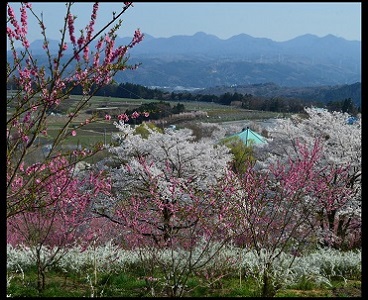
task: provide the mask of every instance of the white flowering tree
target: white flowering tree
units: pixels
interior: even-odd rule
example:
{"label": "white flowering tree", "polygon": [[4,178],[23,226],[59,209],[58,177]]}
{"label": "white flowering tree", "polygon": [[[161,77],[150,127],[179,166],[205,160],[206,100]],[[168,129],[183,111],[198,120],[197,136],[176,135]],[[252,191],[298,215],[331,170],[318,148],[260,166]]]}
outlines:
{"label": "white flowering tree", "polygon": [[[110,147],[111,159],[104,162],[111,176],[112,195],[96,202],[95,207],[96,213],[122,226],[123,237],[130,247],[140,248],[144,247],[144,253],[150,253],[149,261],[154,263],[148,271],[154,279],[154,270],[159,266],[164,278],[164,294],[171,296],[181,296],[185,291],[185,283],[193,272],[200,269],[211,260],[226,242],[230,240],[232,222],[228,210],[229,205],[226,201],[232,191],[223,179],[228,171],[228,165],[232,158],[226,146],[200,141],[194,141],[195,137],[190,129],[169,130],[164,133],[146,127],[150,134],[145,138],[135,133],[131,127],[120,122],[117,126],[121,132],[116,139],[121,141],[120,145]],[[148,262],[145,254],[145,266],[149,266]],[[168,255],[170,259],[162,259]]]}
{"label": "white flowering tree", "polygon": [[[324,244],[328,238],[332,244],[339,247],[350,243],[350,247],[359,246],[360,242],[361,214],[361,117],[352,124],[348,123],[349,115],[341,112],[330,112],[326,110],[313,108],[305,108],[306,116],[295,116],[289,119],[279,120],[277,125],[269,130],[269,135],[271,139],[267,145],[258,152],[259,161],[256,163],[259,169],[267,170],[269,166],[277,160],[286,163],[289,158],[295,161],[300,160],[297,149],[297,143],[304,143],[311,150],[317,138],[320,142],[323,150],[318,163],[319,170],[327,178],[332,170],[348,168],[349,174],[344,183],[351,188],[353,192],[349,201],[341,201],[341,206],[334,206],[334,210],[327,206],[315,205],[315,214],[320,220],[320,226],[321,236],[324,236]],[[337,176],[329,180],[331,185],[338,184],[341,178]]]}

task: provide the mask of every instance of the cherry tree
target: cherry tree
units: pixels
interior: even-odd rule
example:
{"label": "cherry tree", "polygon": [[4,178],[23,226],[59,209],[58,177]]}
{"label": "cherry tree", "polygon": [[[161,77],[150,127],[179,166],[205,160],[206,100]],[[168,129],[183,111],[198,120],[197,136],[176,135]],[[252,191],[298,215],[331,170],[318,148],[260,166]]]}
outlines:
{"label": "cherry tree", "polygon": [[[173,296],[184,295],[185,284],[191,274],[205,265],[232,236],[231,221],[227,200],[233,188],[223,181],[228,171],[228,165],[232,157],[226,146],[200,141],[194,141],[195,137],[190,129],[169,130],[164,133],[146,127],[150,134],[145,138],[138,134],[129,126],[121,122],[116,124],[121,131],[119,135],[122,144],[110,148],[111,158],[103,162],[100,166],[111,174],[112,195],[100,198],[94,205],[95,213],[121,225],[125,242],[133,248],[144,248],[144,253],[150,253],[150,258],[154,263],[150,271],[152,278],[155,266],[159,266],[165,277],[165,294]],[[168,260],[162,259],[168,255]]]}
{"label": "cherry tree", "polygon": [[295,116],[290,119],[280,120],[276,126],[270,129],[269,134],[271,138],[268,144],[258,151],[257,169],[267,170],[276,160],[286,162],[290,159],[295,162],[301,159],[297,147],[298,143],[304,143],[310,151],[318,138],[323,149],[318,164],[320,171],[331,184],[338,187],[341,183],[341,176],[334,173],[335,177],[331,179],[331,170],[347,169],[349,176],[344,177],[344,184],[351,188],[352,192],[348,201],[345,201],[345,197],[341,195],[341,205],[337,208],[319,207],[318,213],[321,217],[320,230],[324,236],[334,236],[335,246],[352,247],[359,246],[361,221],[361,121],[360,117],[353,125],[347,122],[349,115],[341,112],[330,112],[326,110],[313,108],[305,108],[306,116]]}
{"label": "cherry tree", "polygon": [[[151,168],[155,175],[164,174],[163,179],[157,184],[161,187],[163,194],[167,190],[169,178],[188,181],[198,190],[208,190],[223,176],[227,166],[233,157],[226,146],[200,141],[195,142],[191,130],[187,129],[175,130],[169,130],[164,133],[146,127],[150,133],[147,138],[143,138],[139,135],[134,134],[134,128],[121,122],[115,123],[121,132],[117,137],[121,141],[121,145],[110,147],[109,151],[112,155],[110,161],[114,161],[118,167],[114,169],[112,180],[116,183],[115,185],[120,188],[119,193],[132,191],[141,188],[144,184],[144,178],[141,174],[146,171],[142,169],[140,161],[144,159],[147,165],[153,164],[156,166]],[[125,175],[130,175],[128,180]],[[130,167],[122,167],[127,164]]]}

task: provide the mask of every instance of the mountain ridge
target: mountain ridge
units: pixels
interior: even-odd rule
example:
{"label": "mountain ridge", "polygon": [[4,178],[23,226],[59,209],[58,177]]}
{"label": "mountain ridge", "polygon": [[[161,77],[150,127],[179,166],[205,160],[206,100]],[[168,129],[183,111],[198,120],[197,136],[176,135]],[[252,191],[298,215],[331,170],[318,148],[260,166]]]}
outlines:
{"label": "mountain ridge", "polygon": [[[120,72],[113,78],[118,82],[129,82],[146,86],[177,86],[203,88],[220,85],[249,84],[272,82],[282,86],[307,86],[349,84],[361,81],[361,42],[348,40],[331,34],[321,37],[311,34],[305,34],[283,42],[274,41],[268,38],[253,37],[244,33],[233,36],[227,39],[221,39],[216,36],[202,32],[198,32],[193,35],[176,35],[166,38],[156,38],[146,33],[141,43],[129,51],[130,58],[129,63],[142,63],[140,67],[132,72]],[[43,41],[38,40],[31,43],[32,52],[39,58],[41,63],[44,58]],[[116,40],[116,45],[128,44],[132,38],[119,36]],[[58,40],[49,40],[49,47],[51,51],[56,53]],[[69,50],[64,54],[71,53],[72,47],[68,46]],[[94,49],[95,43],[91,43],[90,49]]]}

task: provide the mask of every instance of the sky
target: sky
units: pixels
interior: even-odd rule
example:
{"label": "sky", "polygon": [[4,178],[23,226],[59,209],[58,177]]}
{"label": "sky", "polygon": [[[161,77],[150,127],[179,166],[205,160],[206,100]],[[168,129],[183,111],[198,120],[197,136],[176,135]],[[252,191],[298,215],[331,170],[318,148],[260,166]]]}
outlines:
{"label": "sky", "polygon": [[[157,38],[162,37],[166,38],[176,35],[193,35],[198,32],[203,32],[214,35],[222,39],[227,39],[233,36],[244,33],[256,38],[267,38],[279,42],[286,41],[305,34],[311,34],[321,37],[331,34],[349,40],[361,41],[361,2],[209,2],[133,2],[133,6],[128,9],[122,16],[123,24],[117,33],[121,37],[132,37],[138,27],[142,32]],[[31,2],[34,10],[38,16],[42,11],[46,28],[46,34],[49,39],[59,39],[65,13],[65,2]],[[89,21],[93,3],[81,3],[76,2],[72,8],[73,14],[77,15],[76,31],[85,27]],[[122,6],[122,2],[101,2],[96,24],[96,29],[110,20],[113,11],[119,11]],[[37,23],[31,15],[29,21],[28,37],[31,42],[42,37]],[[17,15],[19,15],[20,2],[10,2]]]}

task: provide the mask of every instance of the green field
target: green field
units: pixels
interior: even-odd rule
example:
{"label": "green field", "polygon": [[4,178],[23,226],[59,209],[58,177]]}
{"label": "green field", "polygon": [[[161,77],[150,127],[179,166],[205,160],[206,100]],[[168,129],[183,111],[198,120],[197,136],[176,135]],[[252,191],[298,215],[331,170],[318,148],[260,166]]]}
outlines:
{"label": "green field", "polygon": [[[180,125],[177,127],[185,127],[188,122],[206,122],[222,124],[224,122],[229,122],[242,120],[246,121],[263,120],[284,116],[283,114],[274,112],[258,111],[252,111],[244,109],[212,103],[202,102],[189,102],[165,101],[173,107],[179,103],[184,104],[186,112],[205,112],[208,116],[192,117],[188,116],[184,118],[179,118],[175,115],[169,118],[163,119],[157,122],[160,127],[168,126],[171,124]],[[94,96],[88,101],[88,105],[84,107],[70,125],[70,128],[77,127],[94,113],[103,111],[118,113],[124,113],[127,109],[131,110],[145,103],[160,102],[161,100],[132,99],[97,96]],[[97,142],[110,142],[112,134],[119,131],[113,124],[113,120],[109,121],[101,120],[86,125],[78,129],[78,136],[71,136],[67,138],[67,142],[74,144],[80,144],[83,146],[89,146]],[[55,111],[53,115],[48,116],[48,136],[47,140],[42,140],[42,143],[49,143],[55,138],[62,127],[68,120],[67,114],[73,112],[78,102],[82,99],[82,95],[72,95],[67,99],[62,101]],[[13,112],[13,108],[9,107],[7,112],[9,116]]]}
{"label": "green field", "polygon": [[[186,112],[206,112],[208,117],[197,117],[193,118],[187,117],[186,119],[178,118],[174,115],[170,118],[163,119],[163,125],[158,122],[161,126],[167,126],[171,124],[175,124],[185,128],[186,122],[208,122],[222,124],[220,123],[243,120],[249,121],[260,120],[264,120],[272,118],[283,117],[281,113],[261,111],[252,111],[244,109],[212,103],[200,102],[188,102],[166,101],[173,107],[179,103],[184,104]],[[160,102],[160,100],[131,99],[95,96],[90,99],[88,107],[82,111],[80,115],[72,125],[77,125],[85,120],[89,116],[92,111],[103,110],[109,111],[109,109],[123,113],[128,109],[131,110],[145,103]],[[113,132],[119,132],[112,122],[102,121],[87,125],[81,129],[76,137],[71,137],[71,141],[77,141],[83,144],[87,144],[94,141],[104,141],[106,131],[106,140],[109,141]],[[50,124],[51,135],[55,134],[58,129],[63,124],[63,117],[53,117],[52,121]],[[70,112],[72,108],[81,96],[71,96],[69,100],[60,107],[65,112]]]}

